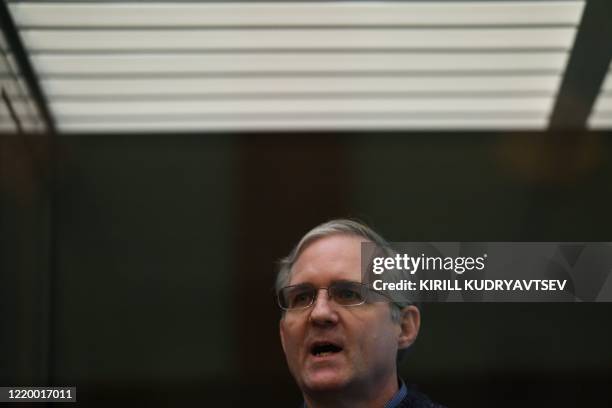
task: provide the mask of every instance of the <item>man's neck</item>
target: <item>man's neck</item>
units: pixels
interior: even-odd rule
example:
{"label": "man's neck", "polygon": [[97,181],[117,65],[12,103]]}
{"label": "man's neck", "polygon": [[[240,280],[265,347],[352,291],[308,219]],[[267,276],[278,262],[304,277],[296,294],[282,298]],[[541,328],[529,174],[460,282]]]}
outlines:
{"label": "man's neck", "polygon": [[355,389],[327,392],[304,394],[304,398],[307,408],[382,408],[395,396],[399,389],[396,373],[393,375],[376,384],[371,384],[368,386],[355,386]]}

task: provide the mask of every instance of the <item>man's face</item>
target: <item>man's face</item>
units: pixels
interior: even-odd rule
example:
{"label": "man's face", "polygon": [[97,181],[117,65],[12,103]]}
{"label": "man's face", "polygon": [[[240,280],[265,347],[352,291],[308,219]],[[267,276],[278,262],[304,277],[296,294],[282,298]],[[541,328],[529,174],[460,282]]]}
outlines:
{"label": "man's face", "polygon": [[[319,290],[315,304],[306,309],[286,311],[280,322],[280,335],[289,368],[303,392],[319,392],[366,388],[391,378],[395,381],[396,371],[396,353],[401,332],[400,325],[392,321],[388,303],[381,302],[345,307],[336,304],[328,298],[327,290]],[[308,244],[294,264],[289,285],[309,283],[318,288],[327,287],[335,281],[361,281],[361,264],[360,259],[362,238],[354,236],[337,234],[318,239]]]}

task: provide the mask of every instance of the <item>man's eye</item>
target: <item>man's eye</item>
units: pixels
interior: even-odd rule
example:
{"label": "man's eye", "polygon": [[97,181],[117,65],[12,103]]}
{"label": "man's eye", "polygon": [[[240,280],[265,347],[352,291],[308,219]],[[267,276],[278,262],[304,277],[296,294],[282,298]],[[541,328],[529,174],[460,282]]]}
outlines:
{"label": "man's eye", "polygon": [[291,300],[291,303],[292,307],[296,307],[305,306],[309,304],[310,302],[310,294],[306,292],[302,292],[304,293],[298,293],[293,296]]}
{"label": "man's eye", "polygon": [[345,300],[350,300],[359,299],[361,295],[357,292],[353,290],[349,289],[341,289],[336,292],[336,296],[340,299]]}

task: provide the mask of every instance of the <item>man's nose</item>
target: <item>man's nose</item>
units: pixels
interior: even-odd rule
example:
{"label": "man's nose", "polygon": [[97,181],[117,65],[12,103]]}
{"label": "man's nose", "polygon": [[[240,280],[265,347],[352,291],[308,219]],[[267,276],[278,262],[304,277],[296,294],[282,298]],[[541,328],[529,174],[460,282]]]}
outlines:
{"label": "man's nose", "polygon": [[317,296],[311,310],[310,319],[313,323],[321,325],[334,325],[338,320],[338,315],[336,310],[336,306],[330,298],[328,291],[323,288],[319,288]]}

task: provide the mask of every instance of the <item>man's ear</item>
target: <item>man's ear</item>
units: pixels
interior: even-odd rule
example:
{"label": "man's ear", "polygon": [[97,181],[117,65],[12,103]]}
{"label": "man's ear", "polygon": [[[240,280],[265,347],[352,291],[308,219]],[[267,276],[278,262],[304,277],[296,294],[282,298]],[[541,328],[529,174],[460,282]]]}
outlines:
{"label": "man's ear", "polygon": [[408,347],[414,343],[418,335],[420,327],[420,311],[416,306],[412,305],[405,307],[401,310],[400,321],[400,334],[398,338],[398,348],[403,349]]}

